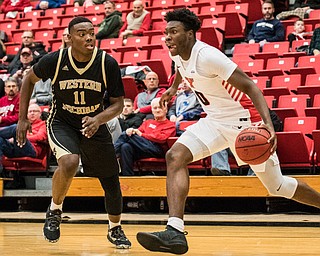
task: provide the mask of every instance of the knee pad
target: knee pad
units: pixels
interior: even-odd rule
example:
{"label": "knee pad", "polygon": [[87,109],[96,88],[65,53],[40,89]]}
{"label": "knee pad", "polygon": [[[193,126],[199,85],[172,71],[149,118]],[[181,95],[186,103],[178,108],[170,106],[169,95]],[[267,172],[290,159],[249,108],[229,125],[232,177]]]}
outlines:
{"label": "knee pad", "polygon": [[269,191],[270,195],[277,196],[281,196],[290,199],[293,197],[297,188],[298,184],[297,180],[291,177],[285,176],[283,176],[282,184],[281,182],[278,186],[274,186],[271,188],[267,187],[268,191]]}
{"label": "knee pad", "polygon": [[105,208],[108,214],[115,215],[120,215],[122,212],[122,196],[118,174],[111,177],[102,178],[98,178],[104,190],[105,194]]}

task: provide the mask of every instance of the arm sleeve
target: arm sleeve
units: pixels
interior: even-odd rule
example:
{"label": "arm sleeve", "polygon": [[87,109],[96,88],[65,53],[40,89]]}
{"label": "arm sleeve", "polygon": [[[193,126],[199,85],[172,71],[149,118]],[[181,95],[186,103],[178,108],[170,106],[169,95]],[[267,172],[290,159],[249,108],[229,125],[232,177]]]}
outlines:
{"label": "arm sleeve", "polygon": [[170,136],[174,136],[176,131],[175,124],[169,121],[171,123],[166,123],[165,125],[161,125],[158,130],[153,131],[155,132],[149,133],[142,133],[142,135],[141,136],[151,141],[162,144],[165,143]]}
{"label": "arm sleeve", "polygon": [[237,65],[218,49],[209,47],[211,48],[202,48],[199,53],[198,60],[199,65],[196,66],[198,73],[206,77],[212,78],[218,75],[219,76],[224,80],[227,81],[233,73],[237,66]]}
{"label": "arm sleeve", "polygon": [[136,30],[134,30],[132,31],[133,35],[137,36],[142,35],[143,35],[143,32],[149,30],[151,25],[151,17],[150,13],[147,13],[143,20],[142,25],[141,23],[140,29]]}
{"label": "arm sleeve", "polygon": [[[147,105],[149,106],[145,106],[141,108],[140,109],[140,113],[147,114],[152,112],[151,107],[151,105]],[[161,97],[161,95],[167,90],[164,88],[160,88],[160,89],[157,94],[155,98]]]}
{"label": "arm sleeve", "polygon": [[247,37],[247,40],[250,41],[252,39],[254,39],[254,34],[256,26],[256,23],[254,23]]}
{"label": "arm sleeve", "polygon": [[283,41],[285,37],[285,31],[283,25],[282,26],[281,22],[279,22],[275,24],[275,34],[276,32],[275,36],[267,39],[268,42],[274,42]]}
{"label": "arm sleeve", "polygon": [[128,25],[128,24],[126,19],[125,21],[119,32],[119,34],[125,31]]}
{"label": "arm sleeve", "polygon": [[46,141],[47,139],[47,135],[46,126],[45,122],[43,122],[43,126],[42,124],[39,129],[35,132],[34,129],[32,134],[30,133],[27,134],[27,138],[31,143],[42,142]]}
{"label": "arm sleeve", "polygon": [[57,64],[59,53],[59,51],[58,51],[48,54],[47,54],[40,59],[33,67],[33,70],[36,76],[43,79],[43,80],[47,80],[49,78],[52,80],[55,73],[55,68],[47,68],[50,67],[55,67]]}
{"label": "arm sleeve", "polygon": [[106,73],[107,81],[107,88],[108,96],[111,97],[120,97],[125,95],[124,90],[123,84],[119,67],[117,61],[107,54],[105,62],[107,75]]}
{"label": "arm sleeve", "polygon": [[17,101],[15,105],[14,103],[14,108],[12,112],[12,115],[4,116],[3,116],[1,120],[1,124],[4,126],[7,126],[18,122],[19,114],[19,101]]}

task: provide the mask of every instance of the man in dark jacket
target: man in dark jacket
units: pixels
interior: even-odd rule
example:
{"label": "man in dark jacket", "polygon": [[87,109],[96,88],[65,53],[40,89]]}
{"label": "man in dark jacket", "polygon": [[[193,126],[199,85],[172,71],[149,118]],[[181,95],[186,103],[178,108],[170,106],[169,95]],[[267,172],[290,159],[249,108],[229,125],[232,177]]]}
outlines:
{"label": "man in dark jacket", "polygon": [[145,117],[145,115],[141,113],[134,113],[134,105],[132,100],[128,98],[125,98],[124,101],[124,106],[123,110],[118,119],[121,127],[121,130],[124,131],[128,129],[128,128],[132,128],[137,129],[142,124],[143,120]]}
{"label": "man in dark jacket", "polygon": [[98,33],[96,34],[96,38],[99,39],[114,38],[118,38],[119,34],[119,31],[123,24],[122,19],[122,13],[117,10],[116,11],[116,6],[114,2],[112,1],[106,1],[104,4],[106,17],[105,18],[99,25]]}
{"label": "man in dark jacket", "polygon": [[[22,45],[20,49],[14,57],[10,63],[8,67],[8,73],[11,73],[13,69],[18,70],[21,65],[20,57],[22,49],[26,47],[27,47],[32,51],[34,63],[38,62],[40,58],[46,54],[47,54],[45,47],[42,43],[35,43],[34,40],[34,35],[32,31],[26,31],[28,30],[24,31],[21,37],[22,37]],[[9,62],[10,60],[10,56],[5,56],[2,61],[6,61]]]}
{"label": "man in dark jacket", "polygon": [[263,18],[259,20],[255,21],[250,32],[249,33],[247,38],[249,43],[259,43],[261,47],[267,42],[274,42],[283,41],[285,37],[285,31],[283,26],[280,21],[274,18],[274,13],[275,11],[273,3],[271,0],[264,0],[262,6],[262,10]]}

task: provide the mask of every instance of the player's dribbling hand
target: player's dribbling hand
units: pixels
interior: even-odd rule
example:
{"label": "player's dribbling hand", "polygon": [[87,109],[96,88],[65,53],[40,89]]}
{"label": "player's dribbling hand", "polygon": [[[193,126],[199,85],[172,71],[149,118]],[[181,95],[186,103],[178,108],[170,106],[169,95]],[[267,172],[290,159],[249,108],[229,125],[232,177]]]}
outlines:
{"label": "player's dribbling hand", "polygon": [[98,130],[100,125],[99,124],[96,118],[94,117],[93,117],[86,116],[82,118],[82,127],[83,129],[81,131],[84,136],[88,138],[91,138]]}
{"label": "player's dribbling hand", "polygon": [[27,120],[19,120],[17,126],[16,131],[16,135],[17,145],[22,148],[25,144],[27,140],[26,135],[26,134],[28,130],[31,134],[32,131],[30,122]]}
{"label": "player's dribbling hand", "polygon": [[265,127],[269,132],[271,136],[269,140],[269,144],[270,143],[273,145],[270,151],[271,151],[271,155],[272,154],[276,151],[277,147],[277,139],[276,134],[272,125],[272,127],[268,126],[270,125],[262,124],[261,126]]}

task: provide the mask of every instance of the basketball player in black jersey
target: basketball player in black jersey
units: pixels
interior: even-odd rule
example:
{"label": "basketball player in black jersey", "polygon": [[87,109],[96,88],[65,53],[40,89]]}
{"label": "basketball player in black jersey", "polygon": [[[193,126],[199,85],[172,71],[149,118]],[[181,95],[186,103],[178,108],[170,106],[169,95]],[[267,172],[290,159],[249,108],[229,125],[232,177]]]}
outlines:
{"label": "basketball player in black jersey", "polygon": [[[106,122],[120,114],[123,108],[123,101],[124,91],[118,64],[111,56],[96,48],[94,28],[90,20],[83,17],[76,17],[69,24],[71,47],[51,53],[43,57],[28,73],[25,77],[22,84],[19,118],[17,133],[17,143],[21,146],[26,143],[26,131],[31,128],[26,116],[30,97],[35,83],[40,79],[51,78],[52,84],[53,100],[51,113],[47,121],[47,127],[50,146],[58,161],[58,167],[53,175],[52,184],[52,201],[47,211],[45,223],[43,230],[46,241],[57,242],[60,236],[60,226],[63,202],[72,180],[78,169],[80,155],[85,174],[89,176],[98,177],[105,193],[105,204],[109,220],[108,240],[118,248],[130,248],[131,244],[124,234],[120,224],[122,209],[122,197],[119,180],[119,166],[116,158],[111,136]],[[110,106],[103,110],[103,98],[106,90],[109,98]]]}

